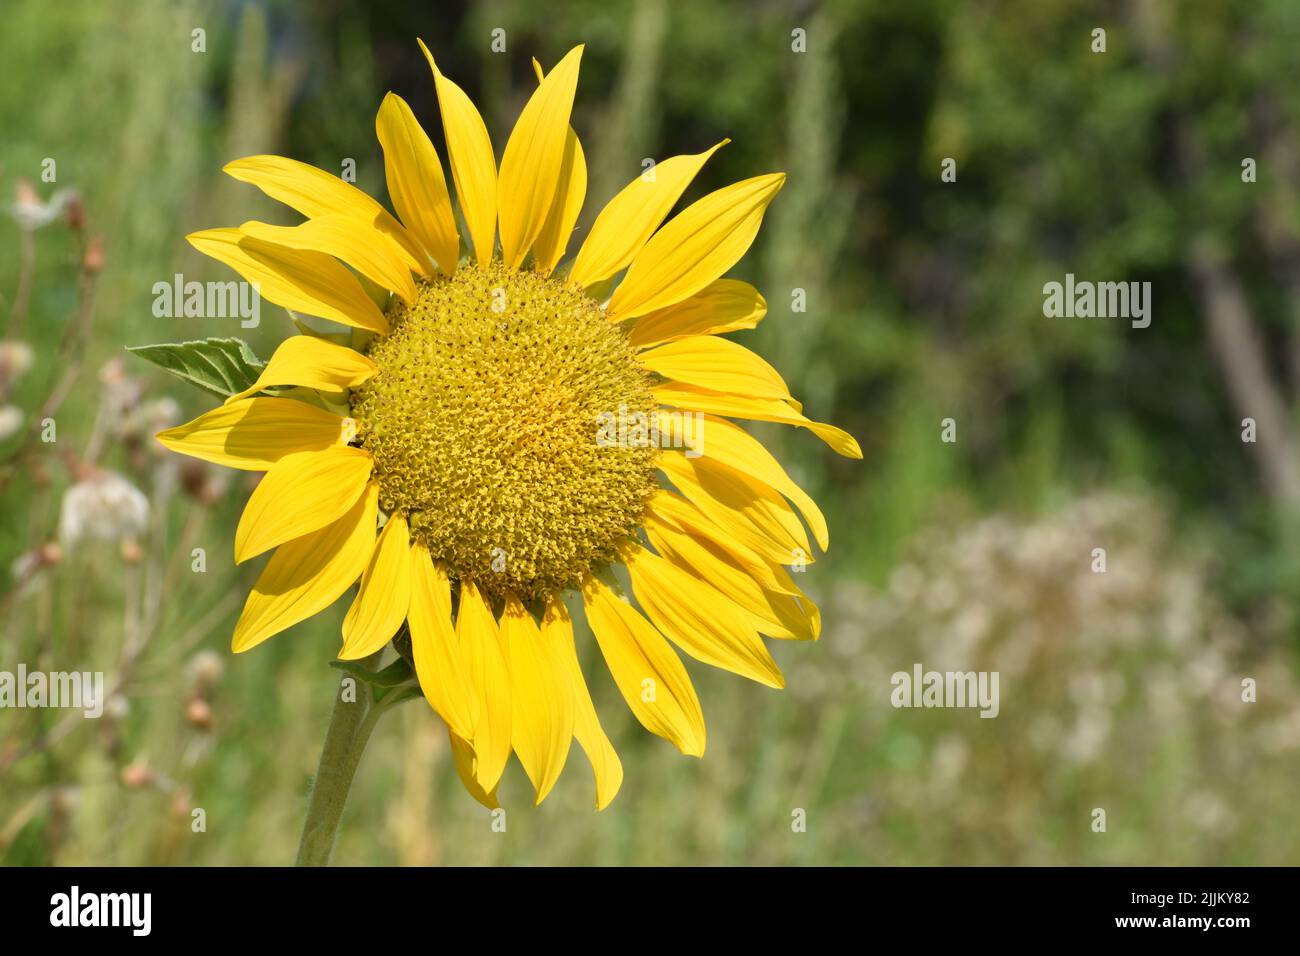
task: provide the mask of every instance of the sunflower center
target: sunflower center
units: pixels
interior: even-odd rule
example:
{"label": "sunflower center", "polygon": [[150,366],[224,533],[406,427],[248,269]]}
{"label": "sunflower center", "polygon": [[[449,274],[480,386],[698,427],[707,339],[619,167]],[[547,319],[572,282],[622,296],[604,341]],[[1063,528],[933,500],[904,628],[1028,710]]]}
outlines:
{"label": "sunflower center", "polygon": [[598,439],[600,424],[611,416],[648,414],[653,407],[647,373],[637,365],[625,331],[609,322],[600,306],[577,289],[536,273],[512,271],[495,262],[485,267],[466,262],[453,276],[420,283],[414,306],[398,302],[388,315],[393,329],[368,351],[379,370],[352,397],[352,410],[363,446],[372,451],[383,509],[405,513],[414,533],[458,580],[468,579],[496,597],[510,589],[527,602],[575,585],[591,567],[615,559],[614,546],[635,535],[655,483],[655,449],[620,446]]}

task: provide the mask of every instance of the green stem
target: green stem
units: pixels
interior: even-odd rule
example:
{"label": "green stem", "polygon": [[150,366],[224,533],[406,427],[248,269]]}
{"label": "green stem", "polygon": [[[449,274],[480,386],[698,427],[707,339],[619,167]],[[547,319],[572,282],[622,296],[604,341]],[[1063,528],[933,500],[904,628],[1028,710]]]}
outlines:
{"label": "green stem", "polygon": [[[344,700],[343,687],[347,680],[357,680],[345,674],[340,683],[311,793],[297,858],[297,866],[324,866],[328,865],[353,778],[375,724],[386,708],[380,703],[375,703],[369,688],[357,687],[356,700],[349,702]],[[377,654],[361,662],[370,667],[381,656]]]}

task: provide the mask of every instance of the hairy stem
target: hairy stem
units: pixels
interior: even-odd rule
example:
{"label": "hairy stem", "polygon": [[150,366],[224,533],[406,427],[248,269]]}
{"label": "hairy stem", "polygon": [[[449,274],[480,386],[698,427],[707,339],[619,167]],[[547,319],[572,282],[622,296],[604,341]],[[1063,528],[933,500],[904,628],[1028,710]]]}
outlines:
{"label": "hairy stem", "polygon": [[[345,700],[343,691],[348,681],[356,680],[345,674],[340,682],[311,794],[297,858],[297,866],[328,866],[353,778],[375,724],[385,707],[374,702],[368,688],[358,688],[354,701]],[[380,653],[360,662],[369,667],[377,661]]]}

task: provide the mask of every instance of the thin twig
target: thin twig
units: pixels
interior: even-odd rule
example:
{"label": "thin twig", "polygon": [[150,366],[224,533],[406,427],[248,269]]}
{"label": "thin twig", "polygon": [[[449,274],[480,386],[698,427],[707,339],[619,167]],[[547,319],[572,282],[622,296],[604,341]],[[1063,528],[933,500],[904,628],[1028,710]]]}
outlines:
{"label": "thin twig", "polygon": [[20,252],[20,267],[18,283],[6,330],[6,338],[11,340],[19,337],[30,298],[34,276],[36,246],[34,230],[23,226],[20,230],[21,239]]}

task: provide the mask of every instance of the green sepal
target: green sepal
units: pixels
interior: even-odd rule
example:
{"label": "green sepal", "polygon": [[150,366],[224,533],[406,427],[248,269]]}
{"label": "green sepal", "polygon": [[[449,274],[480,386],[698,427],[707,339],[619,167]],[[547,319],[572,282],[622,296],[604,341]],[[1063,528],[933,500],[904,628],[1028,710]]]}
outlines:
{"label": "green sepal", "polygon": [[379,688],[390,688],[399,686],[413,679],[414,673],[409,663],[404,658],[400,657],[379,671],[371,670],[359,662],[348,660],[333,660],[329,662],[331,666],[341,670],[358,679]]}

